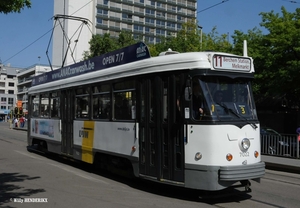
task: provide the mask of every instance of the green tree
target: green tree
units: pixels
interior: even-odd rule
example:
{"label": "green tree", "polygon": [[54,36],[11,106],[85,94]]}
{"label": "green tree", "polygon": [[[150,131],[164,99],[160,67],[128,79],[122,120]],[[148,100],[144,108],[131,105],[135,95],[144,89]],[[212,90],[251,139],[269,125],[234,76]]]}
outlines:
{"label": "green tree", "polygon": [[31,1],[29,0],[1,0],[0,3],[0,13],[2,13],[6,14],[15,12],[19,14],[24,7],[30,8],[31,6]]}
{"label": "green tree", "polygon": [[132,33],[127,31],[121,31],[119,35],[119,37],[117,41],[120,48],[122,48],[136,43],[136,40],[134,40]]}
{"label": "green tree", "polygon": [[89,51],[85,51],[83,55],[84,55],[84,59],[86,59],[102,55],[103,54],[110,52],[119,48],[117,43],[116,40],[117,39],[111,38],[109,33],[105,33],[104,35],[98,35],[100,34],[95,35],[94,34],[89,42],[90,46],[90,50]]}
{"label": "green tree", "polygon": [[177,47],[176,46],[177,42],[175,37],[169,34],[168,37],[161,37],[161,41],[160,43],[152,44],[147,44],[150,51],[151,56],[158,56],[161,52],[168,51],[166,50],[170,49],[174,51],[175,51],[179,48]]}
{"label": "green tree", "polygon": [[182,23],[182,27],[174,37],[170,35],[165,38],[161,38],[162,42],[155,44],[155,48],[152,44],[150,47],[151,55],[154,56],[158,55],[160,52],[168,50],[169,48],[175,51],[182,52],[205,51],[210,50],[215,51],[230,52],[232,48],[231,44],[228,40],[228,35],[226,34],[219,35],[215,26],[209,34],[202,33],[201,36],[201,31],[198,26],[196,21],[191,21],[183,24]]}
{"label": "green tree", "polygon": [[296,9],[295,13],[291,13],[287,12],[283,6],[281,9],[282,15],[276,14],[272,11],[268,13],[261,13],[262,17],[262,21],[261,26],[264,26],[270,33],[264,37],[264,44],[267,48],[269,52],[268,57],[270,61],[265,64],[266,69],[262,72],[265,78],[269,75],[268,71],[272,73],[272,77],[273,79],[269,81],[270,86],[273,92],[283,94],[288,94],[292,96],[300,97],[300,87],[297,83],[300,77],[300,31],[300,8]]}
{"label": "green tree", "polygon": [[200,30],[198,29],[197,22],[194,20],[184,23],[183,22],[181,30],[179,30],[175,39],[175,43],[173,42],[175,51],[184,52],[200,51],[201,46],[200,41],[201,39],[200,34]]}
{"label": "green tree", "polygon": [[133,37],[131,32],[124,31],[120,32],[120,33],[118,38],[110,37],[110,36],[109,32],[103,35],[96,34],[98,35],[93,35],[90,41],[89,40],[90,47],[89,51],[84,51],[83,55],[84,59],[88,59],[97,56],[125,47],[136,43],[137,42]]}
{"label": "green tree", "polygon": [[232,47],[229,41],[228,40],[228,34],[223,34],[219,35],[219,34],[216,27],[213,27],[212,31],[211,32],[207,34],[203,34],[202,41],[202,49],[205,51],[214,51],[229,52],[231,51],[231,47]]}
{"label": "green tree", "polygon": [[243,40],[248,40],[248,55],[254,59],[255,69],[255,78],[253,83],[256,100],[258,104],[267,100],[270,103],[275,102],[288,101],[290,106],[295,105],[299,106],[300,100],[300,85],[298,85],[298,81],[300,78],[300,24],[300,8],[296,9],[294,13],[289,13],[283,6],[280,14],[273,11],[259,13],[262,17],[262,22],[259,24],[267,30],[266,34],[263,34],[262,31],[256,28],[249,30],[247,34],[245,34],[240,31],[235,31],[233,37],[233,44],[232,53],[238,54],[242,55],[242,48]]}
{"label": "green tree", "polygon": [[264,43],[263,45],[264,36],[261,30],[259,30],[256,26],[254,29],[250,30],[246,34],[238,30],[234,31],[234,35],[232,35],[233,41],[232,50],[229,52],[238,55],[243,55],[243,50],[244,40],[248,41],[247,42],[247,48],[248,56],[252,57],[254,61],[255,70],[256,72],[254,76],[255,76],[255,78],[253,82],[253,86],[254,94],[256,95],[260,95],[259,98],[260,99],[264,97],[266,91],[262,85],[265,81],[261,74],[263,74],[260,72],[264,69],[263,65],[269,61],[266,62],[267,59],[266,54],[266,49]]}
{"label": "green tree", "polygon": [[281,97],[285,100],[288,100],[290,106],[295,105],[299,106],[300,100],[300,85],[297,83],[300,78],[300,10],[298,7],[294,13],[289,13],[283,6],[281,9],[282,14],[274,13],[273,11],[266,13],[261,13],[262,19],[261,26],[265,27],[270,32],[263,37],[262,44],[261,59],[256,68],[259,67],[257,72],[260,85],[260,89],[259,93],[265,96],[274,97]]}

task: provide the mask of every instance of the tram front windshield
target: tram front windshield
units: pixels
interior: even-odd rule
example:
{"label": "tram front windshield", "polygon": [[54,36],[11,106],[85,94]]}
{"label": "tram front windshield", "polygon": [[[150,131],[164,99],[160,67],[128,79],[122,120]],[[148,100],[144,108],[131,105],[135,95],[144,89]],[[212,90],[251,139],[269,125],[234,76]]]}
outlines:
{"label": "tram front windshield", "polygon": [[214,120],[218,121],[233,120],[256,120],[257,116],[251,88],[251,84],[249,79],[241,78],[237,78],[233,79],[228,77],[219,77],[213,76],[209,77],[205,77],[193,77],[193,94],[198,88],[199,90],[198,95],[200,95],[202,99],[197,100],[194,95],[192,99],[193,111],[195,111],[193,114],[193,118],[197,120]]}

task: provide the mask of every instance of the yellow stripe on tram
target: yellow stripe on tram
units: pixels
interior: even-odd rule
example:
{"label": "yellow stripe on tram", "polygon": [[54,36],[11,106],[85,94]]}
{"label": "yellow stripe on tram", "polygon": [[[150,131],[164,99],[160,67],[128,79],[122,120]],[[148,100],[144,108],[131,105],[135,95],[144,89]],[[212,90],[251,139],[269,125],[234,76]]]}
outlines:
{"label": "yellow stripe on tram", "polygon": [[83,133],[82,142],[82,161],[89,163],[93,163],[93,150],[94,132],[94,121],[84,121]]}

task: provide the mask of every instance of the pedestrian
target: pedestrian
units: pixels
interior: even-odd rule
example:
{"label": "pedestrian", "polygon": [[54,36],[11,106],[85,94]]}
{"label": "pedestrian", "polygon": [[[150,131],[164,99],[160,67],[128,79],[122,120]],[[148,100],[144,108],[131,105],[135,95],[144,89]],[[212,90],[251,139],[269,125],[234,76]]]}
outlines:
{"label": "pedestrian", "polygon": [[23,128],[24,126],[24,117],[22,115],[19,120],[20,122],[20,127]]}
{"label": "pedestrian", "polygon": [[14,127],[18,127],[18,118],[15,118],[14,121]]}
{"label": "pedestrian", "polygon": [[296,132],[298,135],[298,140],[300,143],[300,128],[299,126],[296,130]]}

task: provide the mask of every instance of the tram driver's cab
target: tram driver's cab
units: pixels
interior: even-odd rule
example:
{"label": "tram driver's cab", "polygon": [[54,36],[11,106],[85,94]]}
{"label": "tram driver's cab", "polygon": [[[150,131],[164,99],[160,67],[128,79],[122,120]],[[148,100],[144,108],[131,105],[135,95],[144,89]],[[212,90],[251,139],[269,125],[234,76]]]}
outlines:
{"label": "tram driver's cab", "polygon": [[[249,79],[241,78],[233,79],[229,77],[213,76],[197,76],[192,79],[192,82],[188,82],[187,86],[185,90],[185,100],[190,102],[189,108],[185,108],[185,119],[189,118],[198,121],[205,121],[212,120],[210,121],[238,120],[245,119],[250,120],[257,119],[257,115],[252,93],[251,92],[251,84]],[[195,92],[195,88],[200,88],[199,98],[196,98],[193,93]],[[198,109],[202,109],[202,112]]]}

